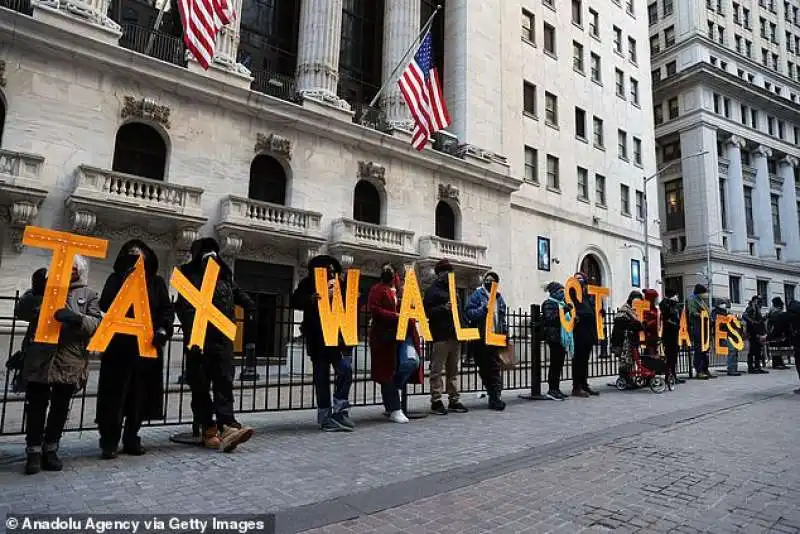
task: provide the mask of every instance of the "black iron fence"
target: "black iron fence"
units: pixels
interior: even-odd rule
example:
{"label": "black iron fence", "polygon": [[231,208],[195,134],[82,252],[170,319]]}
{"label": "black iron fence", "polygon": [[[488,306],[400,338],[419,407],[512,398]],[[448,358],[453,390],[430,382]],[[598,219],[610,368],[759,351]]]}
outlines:
{"label": "black iron fence", "polygon": [[[256,332],[240,332],[235,343],[235,410],[240,413],[298,410],[315,408],[311,366],[299,328],[299,313],[286,307],[277,307],[261,322],[256,317]],[[509,339],[513,343],[517,361],[516,368],[504,372],[504,387],[508,390],[529,390],[536,395],[549,368],[549,356],[546,344],[540,341],[538,322],[538,306],[533,306],[529,310],[517,309],[508,314]],[[0,435],[15,435],[24,433],[24,393],[14,391],[12,371],[6,369],[5,362],[20,349],[26,325],[13,317],[13,310],[18,297],[0,297],[0,364],[5,371],[0,376]],[[164,359],[165,393],[163,418],[146,423],[152,426],[192,424],[190,389],[180,382],[185,363],[178,325],[175,338],[167,345]],[[351,401],[354,406],[381,405],[380,388],[370,380],[370,357],[367,339],[368,325],[362,320],[359,326],[359,343],[352,351],[354,382],[351,391]],[[88,383],[75,397],[67,430],[85,430],[95,428],[94,420],[100,360],[92,357]],[[590,358],[590,378],[616,376],[618,372],[617,361],[608,348],[613,314],[609,309],[605,314],[606,339],[596,346]],[[469,344],[463,344],[459,381],[460,391],[477,393],[483,390],[477,369],[472,360]],[[682,350],[677,371],[682,374],[691,373],[691,357]],[[408,386],[408,395],[426,395],[430,392],[427,378],[422,384]],[[571,362],[566,361],[561,380],[571,380]],[[725,365],[726,357],[711,355],[711,366]],[[430,344],[425,344],[422,357],[427,377],[428,371],[426,354],[430,351]]]}
{"label": "black iron fence", "polygon": [[31,0],[0,0],[0,7],[6,8],[29,16],[33,16],[33,5]]}
{"label": "black iron fence", "polygon": [[134,24],[122,24],[122,35],[119,42],[120,46],[179,66],[186,66],[186,58],[185,47],[181,38],[179,37]]}

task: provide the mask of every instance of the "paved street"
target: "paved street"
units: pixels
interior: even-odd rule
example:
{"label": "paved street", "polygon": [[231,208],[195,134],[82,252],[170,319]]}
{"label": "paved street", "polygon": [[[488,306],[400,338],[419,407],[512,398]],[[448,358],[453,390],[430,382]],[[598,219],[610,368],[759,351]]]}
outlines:
{"label": "paved street", "polygon": [[[148,429],[143,436],[152,449],[145,457],[98,461],[95,432],[71,433],[64,439],[65,472],[22,476],[22,438],[0,439],[0,512],[101,513],[145,511],[156,513],[278,513],[279,532],[349,533],[354,532],[637,532],[800,532],[800,469],[794,461],[800,431],[796,426],[799,396],[791,393],[798,379],[793,370],[760,376],[724,377],[706,382],[692,381],[660,396],[645,390],[619,393],[596,381],[603,394],[595,399],[529,403],[511,397],[505,413],[489,413],[475,396],[465,399],[474,409],[471,414],[428,418],[400,426],[384,422],[378,407],[354,410],[358,431],[353,434],[319,434],[310,412],[279,413],[241,417],[259,430],[257,436],[231,456],[174,444],[166,440],[175,427]],[[411,408],[422,409],[426,399],[416,398]]]}

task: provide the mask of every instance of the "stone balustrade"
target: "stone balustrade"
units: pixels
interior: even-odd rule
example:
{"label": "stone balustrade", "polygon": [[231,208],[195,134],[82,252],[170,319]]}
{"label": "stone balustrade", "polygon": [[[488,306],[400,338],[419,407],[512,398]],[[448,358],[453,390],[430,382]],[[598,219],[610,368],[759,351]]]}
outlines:
{"label": "stone balustrade", "polygon": [[362,246],[379,249],[389,250],[410,255],[415,255],[413,244],[414,233],[407,230],[398,229],[343,218],[333,221],[332,232],[333,241],[337,243]]}
{"label": "stone balustrade", "polygon": [[284,231],[289,233],[316,234],[320,230],[322,215],[318,213],[280,205],[234,196],[228,196],[220,202],[220,223],[227,223],[259,230]]}
{"label": "stone balustrade", "polygon": [[28,181],[39,182],[42,167],[44,162],[44,157],[37,155],[0,149],[0,184],[15,185],[16,182],[23,182]]}
{"label": "stone balustrade", "polygon": [[450,240],[435,236],[427,236],[420,238],[419,242],[420,256],[428,258],[447,259],[461,263],[465,263],[477,265],[485,265],[487,247],[485,246]]}

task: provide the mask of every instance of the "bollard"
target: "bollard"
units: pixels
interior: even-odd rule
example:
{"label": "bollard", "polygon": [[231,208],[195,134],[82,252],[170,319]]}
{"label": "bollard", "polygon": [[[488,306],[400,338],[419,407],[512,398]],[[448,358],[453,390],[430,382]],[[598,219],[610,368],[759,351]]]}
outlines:
{"label": "bollard", "polygon": [[530,306],[530,320],[529,335],[532,343],[531,350],[531,363],[530,394],[523,394],[518,397],[525,400],[547,400],[547,397],[543,396],[541,392],[542,374],[542,358],[543,354],[542,350],[543,340],[541,319],[540,306],[535,304]]}

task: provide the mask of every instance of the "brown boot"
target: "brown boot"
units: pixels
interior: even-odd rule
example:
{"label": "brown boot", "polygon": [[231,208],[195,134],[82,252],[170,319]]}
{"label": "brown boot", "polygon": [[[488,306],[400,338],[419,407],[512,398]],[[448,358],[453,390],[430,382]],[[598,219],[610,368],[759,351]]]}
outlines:
{"label": "brown boot", "polygon": [[242,426],[237,423],[229,426],[224,424],[219,447],[226,453],[232,452],[236,447],[250,439],[255,431],[251,428]]}
{"label": "brown boot", "polygon": [[213,449],[219,449],[221,441],[220,440],[217,427],[215,425],[209,427],[205,429],[203,437],[203,444],[206,448]]}

